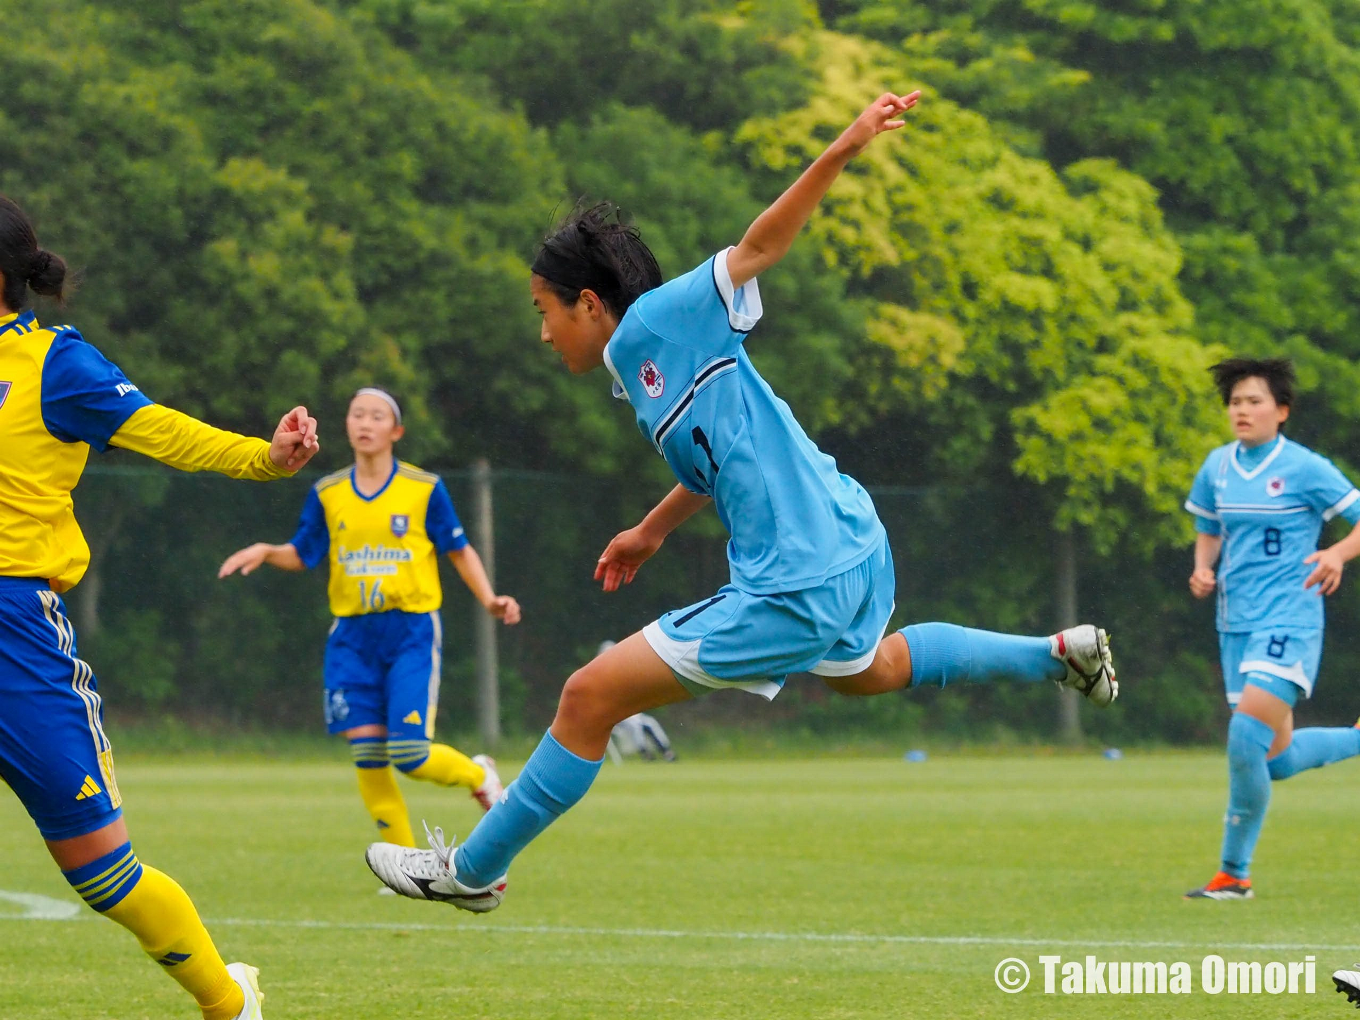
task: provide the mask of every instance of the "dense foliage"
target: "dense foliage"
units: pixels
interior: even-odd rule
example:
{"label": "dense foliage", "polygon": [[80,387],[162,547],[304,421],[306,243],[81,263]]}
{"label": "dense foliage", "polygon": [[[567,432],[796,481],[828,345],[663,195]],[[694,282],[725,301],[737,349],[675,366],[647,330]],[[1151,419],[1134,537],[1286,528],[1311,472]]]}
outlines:
{"label": "dense foliage", "polygon": [[[582,582],[604,540],[665,490],[667,476],[600,378],[572,379],[541,349],[525,283],[535,240],[579,198],[612,197],[633,214],[670,276],[737,240],[753,216],[879,91],[925,88],[907,129],[874,145],[837,184],[793,254],[761,282],[768,316],[749,342],[753,356],[813,435],[877,492],[898,549],[901,615],[1043,631],[1053,627],[1056,534],[1075,536],[1083,606],[1119,629],[1127,699],[1097,726],[1108,736],[1202,740],[1215,734],[1210,613],[1185,595],[1190,529],[1179,506],[1193,469],[1224,432],[1204,368],[1226,350],[1289,352],[1300,361],[1304,394],[1292,432],[1347,464],[1360,410],[1360,117],[1360,31],[1333,0],[1273,0],[1247,17],[1229,0],[936,0],[749,0],[4,0],[10,94],[0,109],[0,188],[35,214],[43,242],[84,270],[71,318],[154,398],[234,428],[260,433],[285,405],[301,398],[325,415],[323,468],[347,459],[339,413],[358,382],[389,384],[409,407],[408,459],[453,470],[480,456],[517,473],[500,527],[506,588],[517,586],[530,618],[507,642],[517,724],[538,725],[562,677],[598,640],[700,596],[723,579],[716,520],[698,520],[670,544],[632,598],[581,614]],[[200,704],[239,714],[283,682],[309,713],[320,648],[278,618],[301,595],[308,628],[325,620],[319,586],[284,578],[205,594],[211,564],[241,538],[284,537],[297,495],[108,476],[79,496],[101,567],[86,593],[87,645],[103,645],[106,688],[141,706]],[[1027,691],[850,704],[807,690],[782,709],[810,726],[1050,729],[1051,702]],[[1360,657],[1343,631],[1329,649],[1328,676]],[[1318,712],[1345,701],[1343,685],[1323,683]],[[1333,615],[1356,618],[1348,588]]]}

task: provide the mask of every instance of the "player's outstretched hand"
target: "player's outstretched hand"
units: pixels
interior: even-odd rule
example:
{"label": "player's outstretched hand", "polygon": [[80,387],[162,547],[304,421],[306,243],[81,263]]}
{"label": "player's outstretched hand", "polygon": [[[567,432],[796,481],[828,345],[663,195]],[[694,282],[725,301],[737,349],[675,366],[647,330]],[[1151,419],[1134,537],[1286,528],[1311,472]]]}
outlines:
{"label": "player's outstretched hand", "polygon": [[1189,579],[1189,585],[1192,595],[1198,599],[1203,599],[1213,593],[1216,587],[1216,576],[1214,570],[1210,568],[1199,568],[1194,571]]}
{"label": "player's outstretched hand", "polygon": [[494,596],[486,606],[487,612],[507,625],[517,624],[521,618],[521,610],[517,600],[510,596],[499,596]]}
{"label": "player's outstretched hand", "polygon": [[615,591],[623,584],[630,584],[641,565],[660,548],[663,541],[650,535],[641,525],[619,533],[610,543],[597,562],[594,579],[603,582],[603,590],[607,592]]}
{"label": "player's outstretched hand", "polygon": [[276,467],[289,472],[295,472],[305,465],[319,450],[316,419],[310,415],[304,406],[297,406],[282,417],[272,438],[269,455]]}
{"label": "player's outstretched hand", "polygon": [[265,563],[270,547],[267,543],[256,543],[234,553],[226,559],[220,567],[217,575],[219,579],[227,577],[239,571],[244,576],[248,575]]}
{"label": "player's outstretched hand", "polygon": [[1317,564],[1305,580],[1304,587],[1309,588],[1316,584],[1318,585],[1318,595],[1325,596],[1333,593],[1339,588],[1344,568],[1344,559],[1331,548],[1316,551],[1305,558],[1304,564]]}
{"label": "player's outstretched hand", "polygon": [[842,142],[849,147],[852,155],[858,155],[881,133],[902,128],[906,124],[899,116],[910,110],[919,100],[922,93],[918,90],[904,96],[886,92],[864,110],[855,121],[841,135]]}

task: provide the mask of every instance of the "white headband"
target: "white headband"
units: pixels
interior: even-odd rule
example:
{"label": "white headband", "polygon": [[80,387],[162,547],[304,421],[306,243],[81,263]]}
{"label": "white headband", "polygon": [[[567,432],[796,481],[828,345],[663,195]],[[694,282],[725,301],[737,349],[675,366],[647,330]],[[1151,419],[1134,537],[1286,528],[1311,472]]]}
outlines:
{"label": "white headband", "polygon": [[373,387],[365,387],[360,389],[355,394],[355,398],[366,395],[375,396],[385,401],[390,407],[395,417],[397,425],[400,425],[402,421],[402,415],[400,407],[394,397],[385,391],[381,389]]}

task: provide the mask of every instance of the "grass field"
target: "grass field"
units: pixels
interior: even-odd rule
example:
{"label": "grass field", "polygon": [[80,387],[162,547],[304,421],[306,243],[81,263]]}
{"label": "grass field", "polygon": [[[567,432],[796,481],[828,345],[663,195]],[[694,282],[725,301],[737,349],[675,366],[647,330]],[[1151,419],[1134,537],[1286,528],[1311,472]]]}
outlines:
{"label": "grass field", "polygon": [[[128,760],[119,769],[129,822],[140,857],[177,877],[198,902],[226,957],[260,965],[268,1018],[696,1018],[1303,1017],[1346,1009],[1327,975],[1360,956],[1354,766],[1344,764],[1278,784],[1255,872],[1259,898],[1249,903],[1184,902],[1179,894],[1208,877],[1215,865],[1225,778],[1221,755],[1166,753],[1108,761],[1096,756],[933,757],[924,765],[885,760],[690,761],[606,768],[591,795],[515,864],[505,906],[481,919],[440,905],[381,897],[361,858],[369,829],[345,761]],[[0,797],[0,1018],[193,1018],[186,996],[143,957],[126,932],[83,911],[74,921],[19,919],[25,909],[3,893],[37,894],[75,903],[15,799]],[[1038,957],[1047,952],[1081,960],[1089,951],[1104,960],[1190,961],[1196,991],[1184,996],[1044,995]],[[1316,995],[1209,995],[1200,989],[1200,960],[1208,953],[1263,962],[1317,956]],[[474,804],[459,793],[406,783],[412,813],[460,833],[477,821]],[[1026,992],[1005,996],[994,984],[993,969],[1006,956],[1026,960],[1036,977]]]}

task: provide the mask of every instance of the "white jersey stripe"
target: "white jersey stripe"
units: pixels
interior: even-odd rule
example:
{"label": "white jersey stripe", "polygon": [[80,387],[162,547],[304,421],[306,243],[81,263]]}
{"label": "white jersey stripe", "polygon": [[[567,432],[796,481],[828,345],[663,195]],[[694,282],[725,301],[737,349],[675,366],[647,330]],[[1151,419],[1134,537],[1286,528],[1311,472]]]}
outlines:
{"label": "white jersey stripe", "polygon": [[1194,514],[1203,518],[1216,521],[1219,520],[1218,514],[1200,506],[1187,499],[1184,505],[1185,509]]}
{"label": "white jersey stripe", "polygon": [[1360,490],[1352,489],[1349,493],[1336,503],[1323,512],[1323,521],[1330,521],[1336,516],[1346,510],[1360,498]]}

